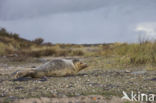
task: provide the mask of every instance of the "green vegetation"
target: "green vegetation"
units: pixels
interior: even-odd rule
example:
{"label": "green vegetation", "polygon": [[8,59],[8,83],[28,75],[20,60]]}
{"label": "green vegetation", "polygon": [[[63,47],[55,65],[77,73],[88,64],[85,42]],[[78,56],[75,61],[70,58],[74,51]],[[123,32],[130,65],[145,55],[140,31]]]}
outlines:
{"label": "green vegetation", "polygon": [[24,57],[32,57],[51,56],[83,56],[87,57],[92,56],[99,56],[107,58],[110,57],[115,57],[116,61],[118,61],[118,63],[128,65],[143,65],[150,64],[154,65],[156,62],[156,42],[148,41],[145,40],[141,41],[140,39],[140,43],[130,43],[132,44],[125,43],[121,43],[101,44],[86,44],[82,45],[74,44],[59,44],[45,43],[43,39],[41,38],[37,38],[34,40],[32,40],[32,41],[21,38],[18,34],[14,33],[10,33],[6,31],[6,30],[2,28],[0,31],[0,56],[11,56],[16,54],[16,55]]}
{"label": "green vegetation", "polygon": [[152,42],[148,41],[149,42],[140,43],[140,44],[135,43],[131,44],[124,43],[120,44],[121,43],[115,43],[111,45],[108,46],[105,50],[106,46],[102,46],[102,51],[103,52],[99,53],[105,56],[115,56],[121,58],[119,59],[120,63],[131,64],[137,65],[144,64],[155,64],[156,62],[156,42]]}

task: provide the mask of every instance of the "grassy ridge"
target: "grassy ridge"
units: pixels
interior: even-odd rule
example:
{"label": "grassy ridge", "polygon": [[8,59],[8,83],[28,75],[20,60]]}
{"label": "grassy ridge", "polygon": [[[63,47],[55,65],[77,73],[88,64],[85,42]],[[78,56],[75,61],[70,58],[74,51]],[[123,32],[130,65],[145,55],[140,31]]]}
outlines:
{"label": "grassy ridge", "polygon": [[122,64],[130,64],[134,65],[147,64],[155,64],[156,62],[156,42],[149,41],[145,41],[138,43],[133,43],[129,44],[125,43],[121,43],[103,44],[92,44],[94,45],[88,44],[81,45],[71,44],[58,44],[44,43],[42,38],[38,38],[32,41],[24,39],[19,37],[18,34],[15,34],[7,32],[5,29],[1,29],[0,32],[0,55],[3,56],[3,55],[16,54],[20,56],[30,56],[32,57],[49,56],[94,56],[114,57],[118,58],[118,62],[119,62]]}
{"label": "grassy ridge", "polygon": [[56,44],[54,45],[50,43],[43,43],[44,40],[42,38],[38,38],[32,41],[24,39],[18,36],[18,34],[15,34],[7,32],[5,29],[1,29],[0,32],[0,56],[14,54],[16,54],[20,56],[30,56],[34,57],[47,56],[78,56],[83,55],[83,51],[76,49],[78,50],[73,50],[72,47],[77,48],[81,46],[78,46],[70,44],[65,45],[63,44]]}

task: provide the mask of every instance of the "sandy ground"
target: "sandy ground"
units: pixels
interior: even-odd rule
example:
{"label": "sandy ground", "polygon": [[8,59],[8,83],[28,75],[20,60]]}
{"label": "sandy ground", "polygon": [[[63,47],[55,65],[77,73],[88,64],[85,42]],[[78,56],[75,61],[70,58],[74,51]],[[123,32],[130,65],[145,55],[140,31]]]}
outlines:
{"label": "sandy ground", "polygon": [[[76,75],[72,76],[60,77],[49,77],[33,79],[34,78],[24,78],[16,80],[14,80],[11,74],[16,71],[19,70],[24,70],[37,67],[38,66],[44,63],[50,59],[52,58],[43,58],[45,59],[39,58],[41,59],[32,59],[24,62],[16,61],[10,61],[7,59],[0,59],[0,103],[16,102],[17,103],[127,103],[129,102],[124,102],[119,99],[123,96],[122,91],[127,91],[125,92],[130,93],[131,91],[144,93],[149,94],[156,94],[156,71],[148,71],[146,70],[142,67],[133,68],[117,69],[102,69],[97,66],[92,66]],[[90,65],[94,65],[96,64],[91,64],[91,62],[88,58],[83,60],[88,63]],[[102,59],[93,59],[98,61],[95,61],[100,63],[98,64],[104,65],[102,61],[99,61]]]}

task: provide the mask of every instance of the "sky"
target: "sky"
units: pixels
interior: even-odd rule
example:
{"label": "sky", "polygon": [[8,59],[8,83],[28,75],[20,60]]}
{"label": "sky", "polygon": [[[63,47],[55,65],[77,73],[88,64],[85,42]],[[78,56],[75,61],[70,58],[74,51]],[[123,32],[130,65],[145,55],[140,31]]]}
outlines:
{"label": "sky", "polygon": [[156,38],[156,0],[0,0],[0,27],[6,28],[9,32],[18,33],[21,37],[32,40],[39,37],[43,38],[46,42],[59,43],[79,43],[77,44],[86,43],[100,43],[123,42],[137,42],[139,37],[142,36],[153,39]]}

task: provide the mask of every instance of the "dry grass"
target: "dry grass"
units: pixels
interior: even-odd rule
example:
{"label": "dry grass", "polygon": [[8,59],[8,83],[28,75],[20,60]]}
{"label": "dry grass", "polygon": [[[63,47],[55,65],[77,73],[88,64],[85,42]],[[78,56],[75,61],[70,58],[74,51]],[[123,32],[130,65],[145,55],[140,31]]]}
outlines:
{"label": "dry grass", "polygon": [[129,44],[127,43],[117,43],[109,44],[105,45],[104,43],[102,46],[102,44],[95,47],[92,47],[92,50],[86,50],[88,51],[84,53],[86,53],[85,56],[101,56],[109,58],[111,57],[112,59],[112,57],[116,59],[118,59],[118,63],[128,65],[147,65],[152,64],[150,65],[155,65],[156,61],[156,42],[150,41],[145,41],[147,42],[139,43],[133,43]]}
{"label": "dry grass", "polygon": [[54,45],[50,43],[43,43],[44,40],[42,38],[38,38],[32,41],[27,40],[19,37],[17,34],[13,34],[8,32],[4,29],[1,29],[0,32],[0,56],[13,54],[17,54],[19,56],[29,56],[33,57],[50,56],[80,56],[84,55],[84,52],[81,50],[76,48],[80,47],[79,45],[69,44],[56,44]]}
{"label": "dry grass", "polygon": [[113,57],[118,58],[118,63],[129,65],[139,65],[150,64],[154,65],[156,61],[156,42],[148,41],[141,41],[140,39],[140,43],[133,43],[129,44],[125,43],[121,43],[103,44],[93,44],[95,45],[87,44],[83,45],[69,44],[58,44],[44,43],[42,38],[38,38],[32,41],[24,39],[19,37],[18,34],[15,34],[7,32],[5,29],[1,29],[0,32],[0,56],[13,54],[17,54],[19,56],[37,57],[46,56],[85,56],[87,57],[92,56],[96,56]]}
{"label": "dry grass", "polygon": [[117,56],[121,59],[118,60],[122,63],[129,64],[133,64],[137,65],[142,64],[154,64],[156,61],[156,42],[150,42],[150,41],[145,43],[139,44],[140,43],[128,44],[124,43],[122,44],[118,44],[110,45],[108,49],[103,48],[103,52],[101,54],[105,56]]}

